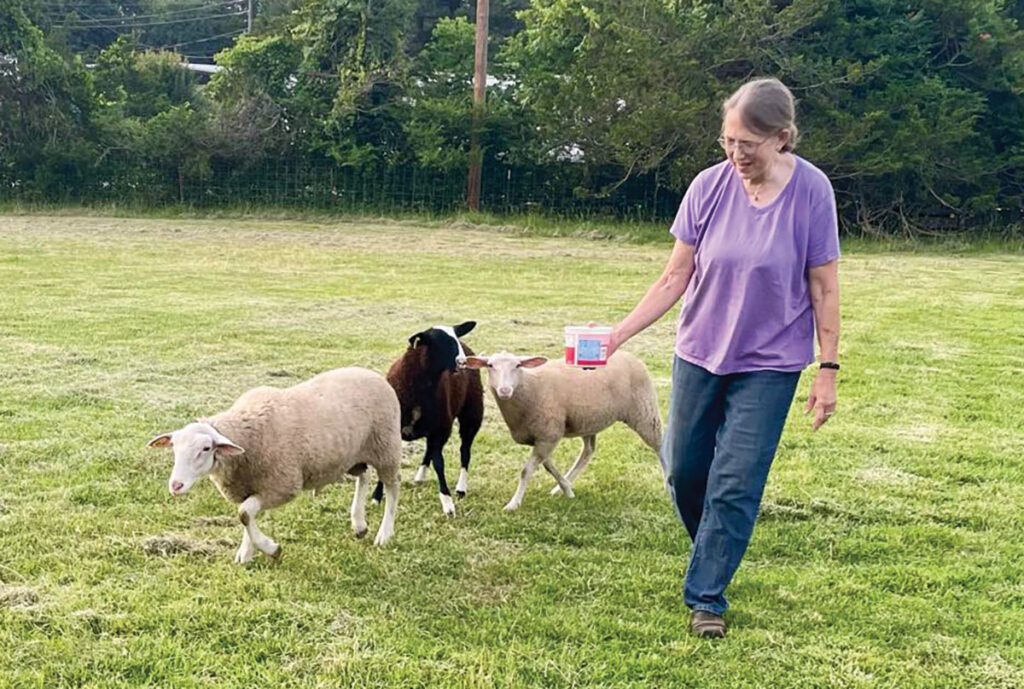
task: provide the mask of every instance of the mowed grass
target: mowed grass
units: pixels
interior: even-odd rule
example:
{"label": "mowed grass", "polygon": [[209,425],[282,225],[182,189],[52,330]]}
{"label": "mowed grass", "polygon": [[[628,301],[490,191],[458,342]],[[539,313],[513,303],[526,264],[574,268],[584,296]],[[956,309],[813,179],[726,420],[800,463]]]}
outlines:
{"label": "mowed grass", "polygon": [[[125,219],[0,216],[0,687],[1022,687],[1024,674],[1024,255],[976,254],[964,257],[849,250],[842,261],[843,335],[839,413],[816,435],[800,412],[811,378],[804,376],[779,451],[754,539],[730,591],[730,636],[716,643],[692,638],[680,593],[690,545],[662,490],[656,458],[625,427],[605,431],[572,500],[547,495],[554,481],[538,472],[518,513],[502,512],[527,451],[512,443],[492,401],[475,448],[469,494],[452,520],[442,516],[435,483],[410,484],[423,445],[408,446],[396,538],[383,550],[352,537],[348,521],[351,483],[302,497],[260,519],[263,530],[284,545],[281,563],[231,564],[241,533],[230,505],[206,481],[176,500],[165,489],[172,457],[144,446],[151,436],[221,409],[255,384],[287,385],[327,368],[358,364],[383,372],[411,334],[428,325],[474,319],[480,324],[466,339],[478,353],[504,349],[559,357],[563,325],[622,317],[661,270],[669,246],[542,238],[407,223]],[[648,363],[666,409],[675,318],[670,315],[626,346]],[[579,448],[575,439],[560,447],[556,462],[565,469]],[[457,446],[448,446],[449,481],[457,478]],[[370,511],[371,533],[380,520],[380,507]]]}

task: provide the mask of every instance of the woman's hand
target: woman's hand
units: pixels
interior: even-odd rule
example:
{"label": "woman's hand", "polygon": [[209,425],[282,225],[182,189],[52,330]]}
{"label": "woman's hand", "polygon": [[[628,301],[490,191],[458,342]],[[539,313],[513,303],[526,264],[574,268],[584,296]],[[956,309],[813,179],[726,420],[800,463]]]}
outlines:
{"label": "woman's hand", "polygon": [[831,369],[819,369],[813,382],[805,411],[805,415],[813,409],[815,413],[812,424],[812,430],[816,431],[827,422],[834,413],[837,399],[836,388],[836,372]]}

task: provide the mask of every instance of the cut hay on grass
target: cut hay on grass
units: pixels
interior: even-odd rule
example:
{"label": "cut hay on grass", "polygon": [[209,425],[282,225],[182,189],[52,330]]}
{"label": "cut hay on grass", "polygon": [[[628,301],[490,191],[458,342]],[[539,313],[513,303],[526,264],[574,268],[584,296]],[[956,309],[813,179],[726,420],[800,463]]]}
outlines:
{"label": "cut hay on grass", "polygon": [[[848,246],[842,264],[843,333],[838,413],[815,435],[801,412],[811,378],[803,379],[778,454],[751,546],[731,588],[730,635],[717,643],[692,638],[680,590],[690,545],[668,502],[655,458],[627,429],[609,430],[571,500],[546,495],[553,481],[538,474],[519,512],[501,511],[513,491],[527,450],[512,443],[492,401],[474,451],[469,494],[451,520],[437,510],[437,482],[411,483],[423,444],[406,446],[403,490],[393,543],[382,550],[351,536],[348,513],[354,484],[346,482],[262,516],[259,526],[284,547],[279,564],[261,556],[244,568],[231,563],[242,533],[234,509],[205,481],[180,500],[167,495],[171,455],[144,447],[151,437],[228,406],[242,391],[257,385],[287,385],[327,368],[355,364],[384,371],[413,333],[435,323],[479,321],[467,340],[480,354],[502,349],[558,357],[564,324],[621,319],[660,271],[670,246],[560,238],[417,223],[77,217],[0,216],[0,687],[708,687],[912,687],[931,688],[1024,687],[1024,256],[995,248],[951,256]],[[645,360],[667,405],[675,317],[668,316],[626,346]],[[564,469],[578,453],[578,441],[566,441],[554,459]],[[449,481],[457,477],[457,437],[448,446]],[[368,511],[371,530],[382,516],[378,506]]]}

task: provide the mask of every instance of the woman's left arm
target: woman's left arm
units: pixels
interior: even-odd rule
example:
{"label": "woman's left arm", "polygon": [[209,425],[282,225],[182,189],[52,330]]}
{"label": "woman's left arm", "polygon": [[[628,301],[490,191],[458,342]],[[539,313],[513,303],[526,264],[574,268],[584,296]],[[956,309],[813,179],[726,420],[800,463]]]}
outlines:
{"label": "woman's left arm", "polygon": [[[808,270],[810,293],[819,344],[820,361],[837,361],[840,327],[839,289],[838,278],[838,260],[834,260]],[[811,429],[816,430],[822,426],[834,412],[836,404],[836,369],[819,368],[812,386],[805,412],[815,411]]]}

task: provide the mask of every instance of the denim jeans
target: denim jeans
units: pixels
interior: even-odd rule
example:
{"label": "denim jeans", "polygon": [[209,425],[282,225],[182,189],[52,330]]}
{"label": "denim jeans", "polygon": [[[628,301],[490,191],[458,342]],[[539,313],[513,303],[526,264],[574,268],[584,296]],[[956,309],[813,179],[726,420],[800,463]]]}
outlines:
{"label": "denim jeans", "polygon": [[717,375],[676,357],[673,366],[673,387],[667,426],[661,454],[668,490],[678,516],[694,542],[684,586],[684,602],[692,609],[721,614],[729,607],[724,593],[739,565],[750,540],[769,471],[800,376],[799,372],[762,371]]}

